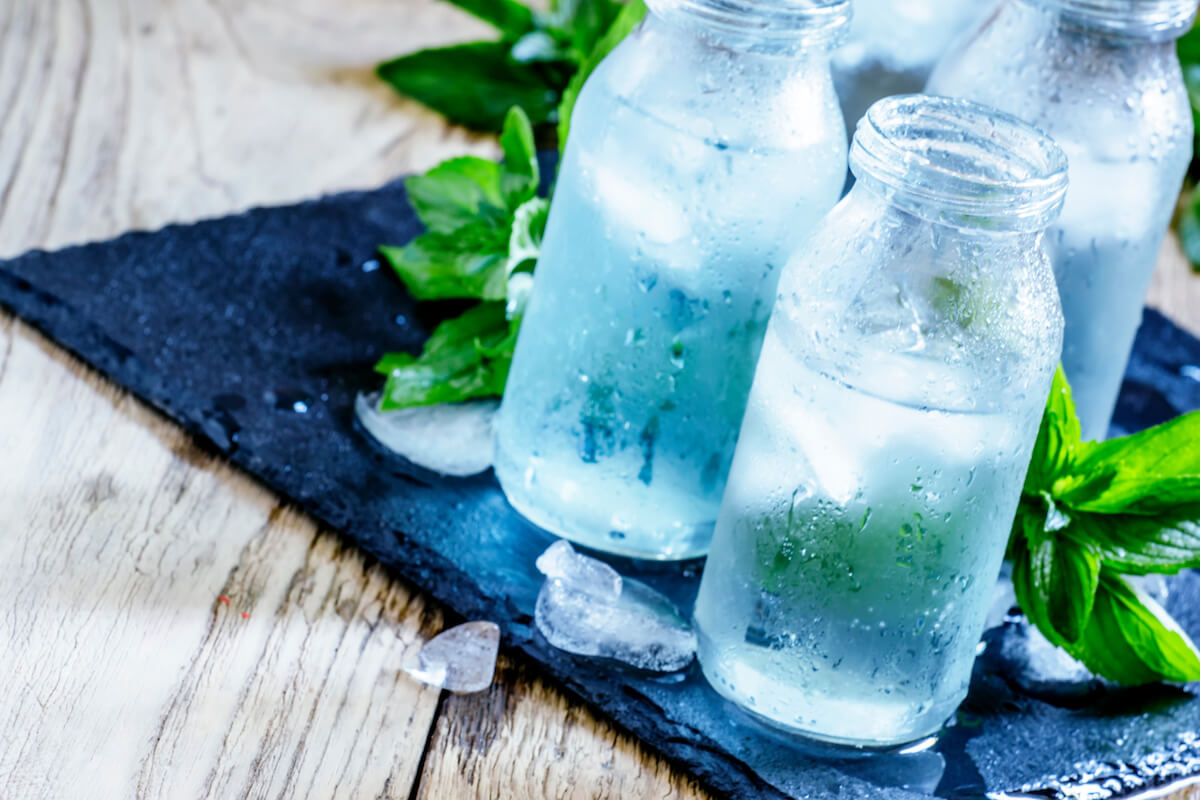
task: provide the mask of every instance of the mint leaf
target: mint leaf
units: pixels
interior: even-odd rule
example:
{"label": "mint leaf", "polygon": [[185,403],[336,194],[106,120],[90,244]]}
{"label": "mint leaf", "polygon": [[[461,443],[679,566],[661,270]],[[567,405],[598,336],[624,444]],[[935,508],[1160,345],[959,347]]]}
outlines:
{"label": "mint leaf", "polygon": [[1033,451],[1024,489],[1025,494],[1037,496],[1050,487],[1056,477],[1067,469],[1074,451],[1081,438],[1081,430],[1072,397],[1070,387],[1060,365],[1056,371]]}
{"label": "mint leaf", "polygon": [[1105,514],[1174,514],[1180,505],[1200,504],[1200,445],[1200,412],[1193,412],[1137,434],[1087,446],[1074,469],[1089,478],[1063,493],[1063,500],[1076,509]]}
{"label": "mint leaf", "polygon": [[420,357],[402,353],[387,354],[376,366],[376,370],[388,376],[380,406],[385,411],[405,407],[463,401],[471,399],[497,396],[502,393],[510,366],[517,331],[507,318],[504,303],[490,302],[477,305],[459,317],[441,323],[426,343]]}
{"label": "mint leaf", "polygon": [[534,125],[554,121],[560,94],[568,80],[556,71],[516,62],[510,55],[511,43],[502,42],[478,42],[420,51],[380,64],[377,68],[378,75],[398,91],[441,113],[452,122],[483,131],[499,131],[511,106],[522,106]]}
{"label": "mint leaf", "polygon": [[1059,524],[1049,519],[1039,526],[1033,513],[1024,516],[1025,524],[1013,553],[1014,567],[1014,586],[1017,581],[1016,573],[1019,569],[1023,586],[1019,597],[1022,607],[1044,632],[1052,630],[1060,642],[1075,642],[1082,636],[1091,615],[1101,569],[1100,559],[1090,546],[1057,534]]}
{"label": "mint leaf", "polygon": [[1094,553],[1064,537],[1048,537],[1030,551],[1030,568],[1033,588],[1055,630],[1068,642],[1076,642],[1081,636],[1091,615],[1100,573],[1100,560]]}
{"label": "mint leaf", "polygon": [[584,83],[598,65],[643,19],[647,12],[644,0],[632,0],[623,6],[605,33],[596,42],[564,90],[558,112],[558,134],[560,153],[564,152],[569,132],[571,115],[576,101]]}
{"label": "mint leaf", "polygon": [[1179,507],[1170,513],[1155,517],[1132,515],[1079,513],[1074,515],[1071,534],[1079,539],[1093,544],[1107,568],[1126,574],[1166,573],[1173,574],[1183,569],[1200,567],[1200,504]]}
{"label": "mint leaf", "polygon": [[500,183],[500,188],[506,207],[513,210],[536,194],[540,177],[533,131],[529,118],[520,107],[515,106],[508,111],[500,139],[504,160]]}
{"label": "mint leaf", "polygon": [[1118,576],[1106,571],[1102,575],[1093,611],[1092,620],[1080,641],[1067,647],[1068,652],[1098,674],[1125,685],[1138,685],[1161,681],[1186,682],[1200,680],[1200,658],[1192,641],[1158,604]]}
{"label": "mint leaf", "polygon": [[424,174],[408,178],[404,183],[408,197],[422,222],[430,232],[451,233],[463,226],[485,220],[493,220],[500,224],[507,215],[507,204],[503,195],[501,166],[493,161],[475,157],[460,157],[443,162]]}
{"label": "mint leaf", "polygon": [[447,233],[428,233],[420,236],[402,248],[383,246],[380,251],[415,299],[423,301],[455,298],[501,300],[505,299],[507,276],[505,270],[507,259],[508,231],[506,226],[498,226],[487,220],[480,220]]}
{"label": "mint leaf", "polygon": [[532,30],[534,26],[533,12],[526,6],[514,0],[448,0],[454,5],[499,29],[506,39],[515,39]]}
{"label": "mint leaf", "polygon": [[549,210],[549,202],[542,198],[535,197],[523,204],[514,215],[506,272],[508,276],[507,291],[507,312],[510,319],[517,320],[522,316],[527,300],[533,289],[533,273],[540,250]]}

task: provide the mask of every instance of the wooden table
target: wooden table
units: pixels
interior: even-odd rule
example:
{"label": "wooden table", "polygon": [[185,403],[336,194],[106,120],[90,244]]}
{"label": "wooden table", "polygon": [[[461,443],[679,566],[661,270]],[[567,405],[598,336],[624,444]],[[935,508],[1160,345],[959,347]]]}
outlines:
{"label": "wooden table", "polygon": [[[0,793],[6,798],[537,798],[704,797],[694,783],[512,662],[502,659],[499,681],[487,694],[445,697],[404,677],[398,666],[442,626],[440,609],[224,463],[201,452],[176,428],[12,317],[0,313],[0,673]],[[0,15],[0,256],[76,243],[346,188],[371,187],[458,153],[496,154],[494,142],[446,126],[437,116],[392,94],[371,76],[374,62],[416,47],[487,35],[481,24],[434,0],[2,0]],[[1169,244],[1153,299],[1180,321],[1200,331],[1200,285]]]}

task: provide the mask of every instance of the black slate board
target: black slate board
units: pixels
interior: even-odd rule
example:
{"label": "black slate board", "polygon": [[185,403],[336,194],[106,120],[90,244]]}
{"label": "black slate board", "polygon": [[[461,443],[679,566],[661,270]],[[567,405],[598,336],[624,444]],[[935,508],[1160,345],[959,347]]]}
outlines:
{"label": "black slate board", "polygon": [[[552,539],[524,522],[508,507],[491,474],[468,480],[442,479],[406,470],[370,446],[354,427],[352,407],[356,392],[378,387],[370,366],[385,349],[416,349],[435,321],[437,309],[418,309],[387,269],[373,260],[377,243],[402,243],[420,230],[398,181],[376,191],[346,194],[62,250],[31,253],[0,264],[0,303],[160,410],[195,436],[463,616],[500,622],[506,646],[535,660],[556,682],[695,776],[719,795],[740,798],[978,797],[988,793],[1054,785],[1055,779],[1110,780],[1111,787],[1153,785],[1200,772],[1200,747],[1190,733],[1200,727],[1200,707],[1184,689],[1102,691],[1045,702],[1014,691],[988,655],[978,661],[971,697],[935,749],[905,755],[849,762],[804,752],[740,715],[705,686],[696,669],[666,678],[649,676],[555,651],[536,633],[531,616],[540,581],[532,562]],[[1139,429],[1200,406],[1200,343],[1155,312],[1147,312],[1116,420],[1121,429]],[[700,565],[649,566],[620,562],[618,568],[660,587],[689,609]],[[1193,635],[1200,634],[1200,577],[1184,575],[1171,594],[1171,608]]]}

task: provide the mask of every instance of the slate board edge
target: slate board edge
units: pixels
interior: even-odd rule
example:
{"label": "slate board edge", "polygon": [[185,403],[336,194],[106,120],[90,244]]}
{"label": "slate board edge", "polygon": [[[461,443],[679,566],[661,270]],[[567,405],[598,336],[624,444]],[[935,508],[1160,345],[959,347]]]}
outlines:
{"label": "slate board edge", "polygon": [[[504,598],[490,598],[488,603],[471,602],[477,593],[471,581],[456,566],[398,530],[390,531],[410,559],[402,561],[390,557],[367,542],[355,538],[316,504],[286,493],[269,465],[257,463],[239,450],[228,452],[198,422],[183,415],[160,393],[135,389],[129,374],[134,371],[135,357],[92,322],[75,313],[70,305],[0,267],[0,306],[186,431],[201,447],[237,466],[241,472],[297,507],[422,592],[426,592],[460,618],[490,619],[490,607]],[[723,761],[729,769],[723,775],[693,756],[696,745],[664,729],[660,735],[639,716],[615,713],[570,675],[570,658],[547,645],[535,646],[514,642],[506,631],[504,649],[519,652],[536,672],[542,673],[598,715],[693,776],[706,788],[719,796],[737,799],[755,795],[772,800],[790,800],[789,796],[764,781],[743,762],[726,753],[700,732],[676,722],[669,725],[687,728],[709,756]],[[134,238],[142,238],[173,229],[195,227],[221,217],[211,217],[188,223],[174,223],[153,231],[131,231],[109,240],[72,245],[54,250],[36,249],[16,256],[57,254]],[[330,199],[370,194],[370,190],[333,193],[291,205],[305,205]],[[256,205],[233,216],[273,207]],[[440,581],[432,584],[427,577],[438,574]],[[426,588],[437,584],[447,592]],[[638,702],[653,703],[643,696]]]}

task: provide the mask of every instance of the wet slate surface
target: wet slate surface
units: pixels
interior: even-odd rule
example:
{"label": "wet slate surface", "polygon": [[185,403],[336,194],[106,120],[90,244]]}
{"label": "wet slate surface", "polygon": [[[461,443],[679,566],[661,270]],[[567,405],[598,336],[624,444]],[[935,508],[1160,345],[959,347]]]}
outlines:
{"label": "wet slate surface", "polygon": [[[1200,706],[1186,690],[1090,691],[1083,698],[1039,700],[1016,691],[988,658],[979,659],[971,696],[936,748],[903,756],[847,761],[802,751],[742,716],[708,689],[696,671],[656,678],[550,649],[531,624],[539,578],[532,563],[552,538],[526,524],[508,507],[491,474],[468,480],[441,479],[406,467],[370,446],[354,427],[352,408],[356,392],[378,386],[370,366],[385,349],[416,349],[445,308],[417,307],[373,254],[378,243],[402,243],[420,230],[398,182],[375,191],[338,195],[289,207],[269,209],[50,253],[36,252],[0,264],[0,302],[186,428],[194,436],[359,545],[389,568],[427,591],[464,618],[494,620],[502,626],[504,645],[536,661],[552,679],[694,775],[719,795],[740,798],[980,797],[985,793],[1054,786],[1054,781],[1119,779],[1110,788],[1145,786],[1200,770],[1200,753],[1189,733],[1200,728]],[[1147,312],[1117,417],[1119,428],[1132,431],[1200,406],[1200,343],[1154,312]],[[700,564],[649,567],[622,562],[617,567],[663,589],[686,609],[697,586]],[[1194,635],[1200,633],[1200,579],[1185,575],[1170,596],[1173,610]]]}

